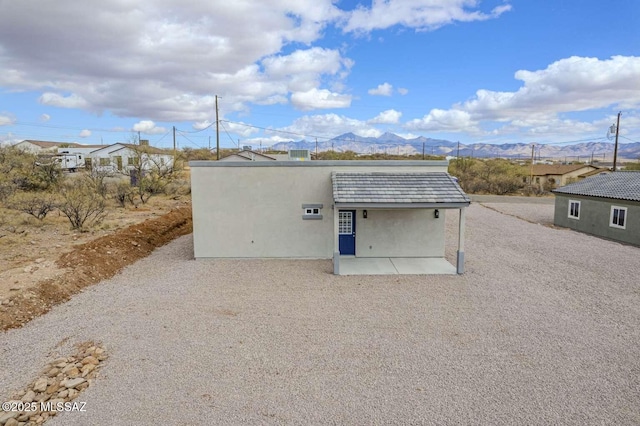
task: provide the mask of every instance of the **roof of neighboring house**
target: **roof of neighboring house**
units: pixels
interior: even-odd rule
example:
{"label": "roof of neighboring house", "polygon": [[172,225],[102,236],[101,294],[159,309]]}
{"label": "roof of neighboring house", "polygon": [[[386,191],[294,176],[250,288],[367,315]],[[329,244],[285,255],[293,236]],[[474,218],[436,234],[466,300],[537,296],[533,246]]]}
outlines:
{"label": "roof of neighboring house", "polygon": [[159,154],[170,155],[172,154],[164,150],[146,145],[140,145],[124,143],[116,143],[109,145],[100,145],[99,148],[92,152],[92,154],[100,150],[108,148],[113,148],[112,150],[108,150],[108,154],[127,148],[135,150],[138,149],[145,153],[154,154]]}
{"label": "roof of neighboring house", "polygon": [[242,161],[242,159],[247,160],[253,160],[252,156],[258,156],[266,160],[275,160],[275,158],[271,156],[267,155],[251,150],[243,150],[236,153],[231,154],[225,157],[221,158],[221,160],[230,159],[226,161],[230,161],[237,158],[238,160]]}
{"label": "roof of neighboring house", "polygon": [[455,180],[448,173],[442,172],[421,173],[417,172],[394,173],[380,172],[359,173],[351,172],[332,172],[334,202],[339,203],[375,203],[398,204],[429,203],[469,203],[470,199],[462,190]]}
{"label": "roof of neighboring house", "polygon": [[635,201],[640,201],[640,172],[633,172],[617,172],[593,176],[554,190],[554,193],[608,198]]}
{"label": "roof of neighboring house", "polygon": [[19,143],[27,142],[42,148],[48,148],[57,147],[61,145],[67,145],[65,146],[75,147],[80,145],[76,143],[64,142],[42,141],[34,140],[24,140]]}
{"label": "roof of neighboring house", "polygon": [[573,165],[548,165],[538,164],[533,166],[533,176],[558,175],[562,175],[576,171],[586,167],[595,169],[597,167],[583,164]]}
{"label": "roof of neighboring house", "polygon": [[606,174],[611,173],[611,170],[610,170],[606,168],[598,168],[582,174],[578,177],[583,178],[601,174]]}

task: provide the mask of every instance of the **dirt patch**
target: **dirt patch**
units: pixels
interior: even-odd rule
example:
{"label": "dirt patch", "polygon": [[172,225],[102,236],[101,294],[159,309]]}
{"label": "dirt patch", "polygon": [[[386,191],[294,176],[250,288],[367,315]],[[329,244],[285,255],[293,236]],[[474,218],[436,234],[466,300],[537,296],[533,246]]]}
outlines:
{"label": "dirt patch", "polygon": [[72,251],[62,254],[55,263],[57,267],[65,271],[62,275],[41,281],[27,291],[21,292],[4,301],[0,309],[0,329],[4,330],[19,327],[32,319],[49,311],[52,306],[65,301],[83,288],[113,276],[126,266],[148,255],[156,248],[165,244],[178,237],[192,232],[191,207],[186,206],[175,209],[161,217],[143,222],[73,247]]}

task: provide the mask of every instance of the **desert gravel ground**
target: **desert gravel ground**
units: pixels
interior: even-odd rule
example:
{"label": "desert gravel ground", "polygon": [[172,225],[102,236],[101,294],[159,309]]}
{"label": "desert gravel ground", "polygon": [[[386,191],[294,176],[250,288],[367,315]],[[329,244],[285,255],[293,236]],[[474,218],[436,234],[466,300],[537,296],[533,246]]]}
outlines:
{"label": "desert gravel ground", "polygon": [[[26,385],[44,364],[59,354],[70,353],[72,344],[88,340],[102,341],[110,355],[99,379],[77,399],[87,402],[87,413],[61,413],[47,425],[182,424],[591,424],[640,424],[640,248],[623,245],[571,231],[540,226],[475,204],[468,209],[465,276],[332,276],[330,261],[247,260],[192,261],[191,236],[181,237],[112,279],[92,287],[24,327],[0,334],[0,398]],[[455,253],[456,215],[448,215],[448,258]],[[521,204],[535,214],[538,204]]]}

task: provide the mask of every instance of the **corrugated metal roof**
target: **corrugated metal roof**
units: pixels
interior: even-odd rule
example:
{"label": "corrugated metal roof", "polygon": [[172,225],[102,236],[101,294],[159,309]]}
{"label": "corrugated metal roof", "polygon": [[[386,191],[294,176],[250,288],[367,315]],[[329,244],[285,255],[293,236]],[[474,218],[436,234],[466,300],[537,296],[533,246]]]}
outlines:
{"label": "corrugated metal roof", "polygon": [[555,193],[599,197],[635,201],[640,201],[640,172],[617,172],[589,177],[575,183],[564,186],[553,191]]}
{"label": "corrugated metal roof", "polygon": [[394,173],[378,172],[361,173],[333,172],[332,177],[334,202],[339,203],[387,203],[391,204],[424,203],[469,203],[470,199],[462,190],[455,180],[449,174],[442,172],[423,173],[415,172]]}

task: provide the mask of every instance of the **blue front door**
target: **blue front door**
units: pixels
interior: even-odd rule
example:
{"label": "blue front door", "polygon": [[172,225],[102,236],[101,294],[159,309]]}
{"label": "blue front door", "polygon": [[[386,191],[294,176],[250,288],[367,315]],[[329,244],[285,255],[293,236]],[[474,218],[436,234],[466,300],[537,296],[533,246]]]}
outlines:
{"label": "blue front door", "polygon": [[355,211],[339,211],[339,224],[338,222],[339,228],[338,232],[339,236],[339,251],[341,255],[355,255],[355,238],[356,234]]}

